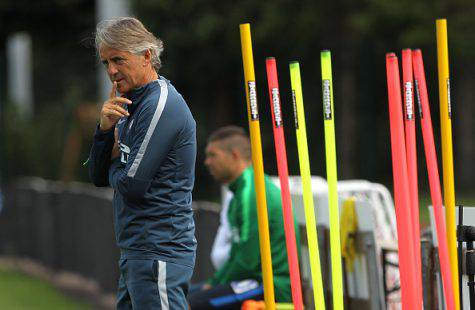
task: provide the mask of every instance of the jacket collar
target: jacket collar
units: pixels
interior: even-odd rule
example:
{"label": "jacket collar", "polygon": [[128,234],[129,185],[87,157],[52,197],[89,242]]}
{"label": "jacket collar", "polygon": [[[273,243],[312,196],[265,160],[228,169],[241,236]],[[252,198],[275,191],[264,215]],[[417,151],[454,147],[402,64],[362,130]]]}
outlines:
{"label": "jacket collar", "polygon": [[239,177],[230,183],[229,183],[228,187],[234,194],[236,191],[248,177],[249,176],[253,173],[253,168],[254,167],[250,166],[246,168]]}
{"label": "jacket collar", "polygon": [[125,97],[131,100],[132,101],[132,105],[139,103],[144,96],[145,95],[151,90],[155,89],[159,87],[158,79],[150,82],[138,88],[136,88],[132,90],[125,94]]}

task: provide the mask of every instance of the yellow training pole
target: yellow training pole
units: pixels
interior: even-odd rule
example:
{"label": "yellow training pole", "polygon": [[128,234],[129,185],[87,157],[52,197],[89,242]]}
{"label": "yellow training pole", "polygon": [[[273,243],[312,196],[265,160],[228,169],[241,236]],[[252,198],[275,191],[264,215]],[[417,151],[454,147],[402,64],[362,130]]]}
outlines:
{"label": "yellow training pole", "polygon": [[314,297],[315,309],[325,309],[325,301],[324,297],[318,243],[313,196],[311,185],[311,176],[309,160],[305,120],[304,109],[301,85],[299,62],[290,62],[290,68],[291,84],[293,101],[298,152],[300,169],[303,189],[303,196],[306,224],[306,229],[308,242],[310,263]]}
{"label": "yellow training pole", "polygon": [[458,268],[456,228],[455,209],[454,175],[453,162],[452,137],[451,110],[448,53],[447,24],[446,19],[438,19],[436,23],[438,66],[439,90],[440,113],[441,131],[442,156],[443,172],[443,187],[446,222],[446,227],[451,270],[455,303],[456,309],[460,309]]}
{"label": "yellow training pole", "polygon": [[343,309],[343,294],[342,271],[339,210],[337,183],[336,146],[335,140],[334,117],[333,91],[332,80],[331,53],[327,50],[321,52],[321,67],[322,81],[323,103],[326,159],[328,191],[330,230],[330,240],[332,273],[333,303],[333,309]]}
{"label": "yellow training pole", "polygon": [[252,47],[250,28],[250,24],[240,24],[240,31],[246,93],[248,117],[251,141],[252,159],[253,164],[257,206],[258,224],[261,262],[266,309],[275,310],[275,304],[272,265],[267,207],[266,200],[261,140],[256,88],[254,70]]}

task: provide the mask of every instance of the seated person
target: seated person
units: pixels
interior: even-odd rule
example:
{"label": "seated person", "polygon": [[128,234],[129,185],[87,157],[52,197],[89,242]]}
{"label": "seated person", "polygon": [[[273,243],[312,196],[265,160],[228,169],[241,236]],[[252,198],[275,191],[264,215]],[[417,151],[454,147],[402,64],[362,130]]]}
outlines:
{"label": "seated person", "polygon": [[[219,182],[228,186],[233,193],[227,209],[227,220],[231,234],[231,245],[229,256],[225,262],[203,286],[190,292],[188,299],[191,309],[239,309],[242,302],[248,299],[263,299],[262,277],[260,255],[257,213],[256,192],[254,188],[254,172],[252,166],[250,141],[244,130],[240,127],[228,126],[217,130],[208,139],[205,164],[214,178]],[[274,285],[276,302],[291,302],[291,296],[289,272],[283,221],[280,191],[266,174],[265,181],[267,206],[268,212]],[[297,243],[299,239],[297,234]]]}

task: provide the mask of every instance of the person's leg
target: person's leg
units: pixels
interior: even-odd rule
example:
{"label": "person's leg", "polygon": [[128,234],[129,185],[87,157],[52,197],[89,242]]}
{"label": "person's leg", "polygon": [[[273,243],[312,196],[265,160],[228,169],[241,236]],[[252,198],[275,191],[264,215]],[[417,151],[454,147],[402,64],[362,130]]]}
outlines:
{"label": "person's leg", "polygon": [[130,296],[127,289],[125,277],[126,277],[125,272],[125,260],[120,259],[119,263],[119,267],[120,275],[118,286],[117,298],[116,303],[116,309],[119,310],[130,310],[132,309],[132,305],[131,301]]}
{"label": "person's leg", "polygon": [[243,281],[238,281],[223,285],[217,285],[207,290],[201,290],[189,295],[188,301],[192,310],[213,309],[220,309],[227,310],[236,309],[241,309],[242,302],[249,299],[259,300],[263,298],[263,291],[262,286],[259,285],[257,281],[251,280],[245,280]]}
{"label": "person's leg", "polygon": [[206,282],[202,281],[204,282],[199,282],[191,284],[190,284],[188,292],[188,295],[190,295],[201,290],[203,286]]}
{"label": "person's leg", "polygon": [[184,265],[168,262],[164,262],[158,261],[158,274],[159,290],[162,292],[161,295],[165,296],[165,292],[168,299],[169,309],[188,309],[187,297],[189,288],[189,284],[193,273],[193,268]]}
{"label": "person's leg", "polygon": [[128,277],[126,282],[134,310],[149,309],[159,309],[166,310],[171,309],[176,310],[187,309],[186,295],[188,290],[189,281],[193,271],[191,267],[157,260],[146,260],[128,259],[126,265]]}
{"label": "person's leg", "polygon": [[216,285],[209,289],[205,290],[199,290],[192,293],[188,296],[188,301],[191,309],[196,310],[213,309],[213,307],[210,303],[210,300],[214,298],[223,296],[234,295],[234,293],[230,285]]}

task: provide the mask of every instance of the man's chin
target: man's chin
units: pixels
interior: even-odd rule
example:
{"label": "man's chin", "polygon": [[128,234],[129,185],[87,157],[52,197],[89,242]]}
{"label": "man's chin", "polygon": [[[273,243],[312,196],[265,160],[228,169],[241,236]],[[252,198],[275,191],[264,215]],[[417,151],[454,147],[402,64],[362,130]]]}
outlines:
{"label": "man's chin", "polygon": [[128,93],[131,89],[131,88],[128,84],[123,81],[120,81],[117,85],[117,91],[118,89],[119,93],[124,94]]}

